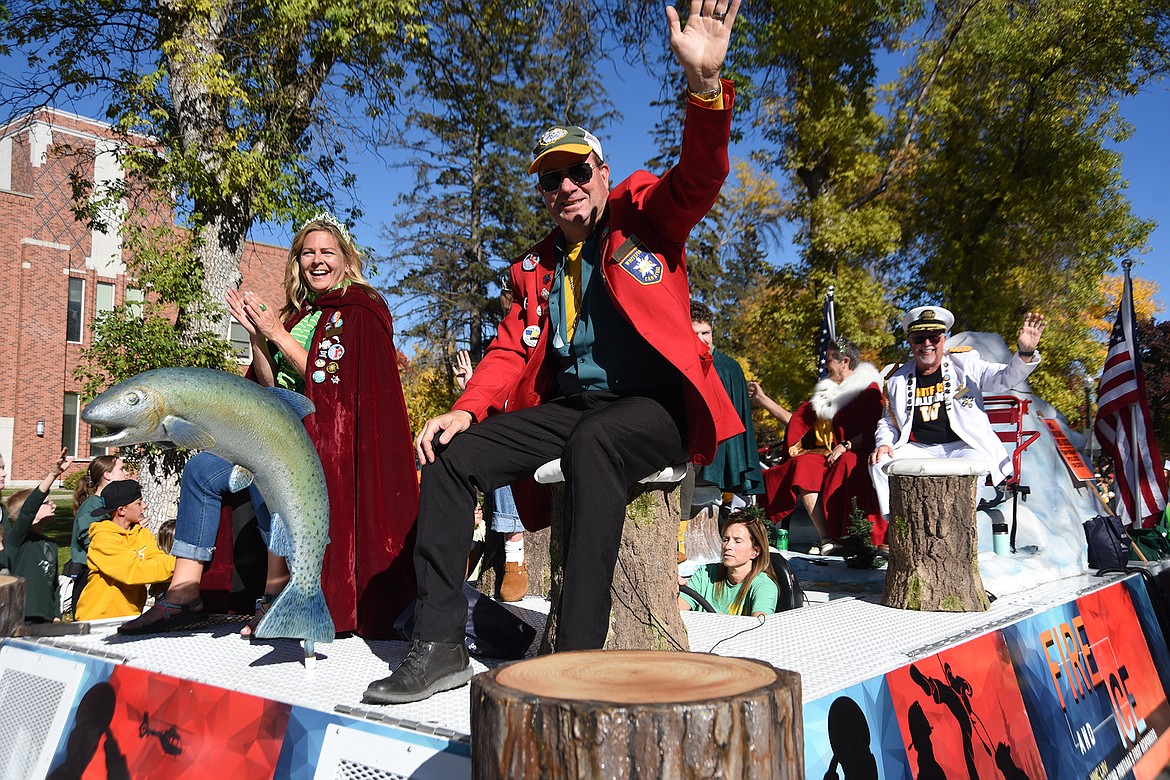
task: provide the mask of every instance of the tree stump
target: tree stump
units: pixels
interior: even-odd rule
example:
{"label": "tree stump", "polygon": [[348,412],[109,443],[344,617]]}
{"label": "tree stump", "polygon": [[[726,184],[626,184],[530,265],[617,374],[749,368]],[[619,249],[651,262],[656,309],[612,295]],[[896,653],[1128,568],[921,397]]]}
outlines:
{"label": "tree stump", "polygon": [[804,778],[801,681],[798,673],[779,670],[761,661],[700,654],[628,650],[568,652],[507,664],[472,679],[471,710],[473,778],[530,778]]}
{"label": "tree stump", "polygon": [[[612,607],[605,649],[668,650],[689,651],[689,639],[677,605],[677,542],[680,517],[677,483],[639,483],[629,487],[626,522],[624,526],[611,589]],[[563,558],[562,520],[563,512],[563,483],[554,485],[548,553],[551,568],[550,609],[540,654],[552,653],[556,643],[557,617],[563,575],[561,565]]]}
{"label": "tree stump", "polygon": [[26,581],[20,577],[0,575],[0,637],[7,637],[12,636],[15,629],[24,623],[24,611],[26,599]]}
{"label": "tree stump", "polygon": [[889,465],[891,522],[889,535],[890,555],[882,600],[883,605],[909,610],[962,612],[987,610],[990,606],[979,572],[976,515],[979,480],[988,473],[982,461],[975,459],[906,459],[893,460]]}

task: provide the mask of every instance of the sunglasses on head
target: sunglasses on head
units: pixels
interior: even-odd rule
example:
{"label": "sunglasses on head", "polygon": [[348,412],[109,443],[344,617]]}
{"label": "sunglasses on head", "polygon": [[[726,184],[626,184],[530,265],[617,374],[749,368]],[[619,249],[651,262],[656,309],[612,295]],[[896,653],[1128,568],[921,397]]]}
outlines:
{"label": "sunglasses on head", "polygon": [[582,185],[591,180],[593,173],[593,166],[587,162],[579,162],[562,169],[545,172],[538,177],[538,185],[542,191],[549,193],[557,191],[560,187],[563,180],[566,176],[576,185]]}
{"label": "sunglasses on head", "polygon": [[943,337],[944,333],[943,331],[934,331],[936,332],[924,333],[915,333],[910,336],[910,342],[915,345],[919,345],[927,342],[936,343]]}

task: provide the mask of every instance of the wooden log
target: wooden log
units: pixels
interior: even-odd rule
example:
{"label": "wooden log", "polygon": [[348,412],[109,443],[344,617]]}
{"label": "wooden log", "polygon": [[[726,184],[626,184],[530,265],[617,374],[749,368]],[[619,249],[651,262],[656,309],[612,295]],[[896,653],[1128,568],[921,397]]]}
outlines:
{"label": "wooden log", "polygon": [[15,629],[24,623],[24,612],[26,597],[26,581],[20,577],[0,575],[0,637],[13,636]]}
{"label": "wooden log", "polygon": [[568,652],[507,664],[472,679],[471,712],[473,777],[482,780],[529,778],[769,778],[797,780],[804,777],[801,681],[798,673],[779,670],[761,661],[701,654],[628,650]]}
{"label": "wooden log", "polygon": [[[612,600],[609,629],[604,649],[670,650],[689,651],[689,639],[677,605],[677,541],[680,516],[677,483],[639,483],[629,487],[626,518],[610,591]],[[563,487],[563,483],[554,486],[549,544],[551,583],[549,591],[550,611],[540,649],[541,654],[551,653],[556,647],[557,619],[562,582],[563,541],[562,537]]]}
{"label": "wooden log", "polygon": [[893,460],[890,465],[890,556],[882,599],[883,605],[909,610],[958,612],[987,610],[990,606],[979,572],[976,515],[979,481],[987,473],[982,461],[971,459],[907,459]]}

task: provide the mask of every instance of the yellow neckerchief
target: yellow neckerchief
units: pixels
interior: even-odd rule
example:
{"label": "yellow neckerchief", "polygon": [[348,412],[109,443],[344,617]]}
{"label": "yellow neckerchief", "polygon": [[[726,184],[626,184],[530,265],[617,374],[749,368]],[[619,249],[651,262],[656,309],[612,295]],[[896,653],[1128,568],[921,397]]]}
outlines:
{"label": "yellow neckerchief", "polygon": [[571,342],[573,337],[579,316],[581,303],[582,267],[582,260],[581,256],[584,242],[577,242],[567,247],[566,256],[566,268],[563,281],[564,287],[564,300],[566,331],[566,342]]}

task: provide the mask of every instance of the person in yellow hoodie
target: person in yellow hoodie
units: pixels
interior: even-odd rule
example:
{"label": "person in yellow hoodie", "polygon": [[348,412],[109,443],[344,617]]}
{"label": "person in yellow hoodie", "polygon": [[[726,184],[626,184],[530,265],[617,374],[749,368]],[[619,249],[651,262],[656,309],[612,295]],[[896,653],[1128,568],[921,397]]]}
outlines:
{"label": "person in yellow hoodie", "polygon": [[147,585],[168,581],[174,572],[175,558],[160,549],[151,531],[142,524],[146,507],[139,483],[133,479],[109,483],[103,492],[105,518],[96,522],[89,529],[90,544],[87,559],[90,575],[76,606],[76,620],[89,620],[140,615],[147,599]]}

